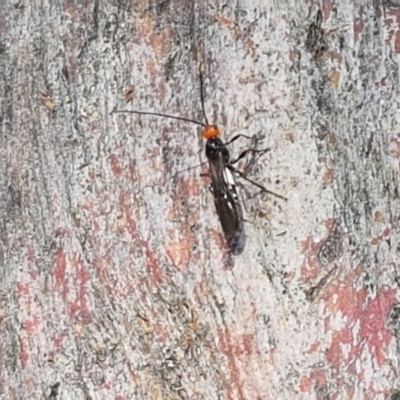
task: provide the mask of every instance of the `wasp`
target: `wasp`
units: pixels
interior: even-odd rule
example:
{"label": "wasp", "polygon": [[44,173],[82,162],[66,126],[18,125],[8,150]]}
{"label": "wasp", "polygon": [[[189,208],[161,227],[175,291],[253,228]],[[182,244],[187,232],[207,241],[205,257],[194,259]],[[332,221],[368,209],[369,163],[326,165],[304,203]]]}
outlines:
{"label": "wasp", "polygon": [[248,178],[240,171],[235,168],[234,164],[244,157],[248,152],[264,152],[269,150],[248,149],[242,152],[236,159],[232,161],[227,146],[241,137],[252,139],[246,135],[240,134],[235,136],[229,142],[225,143],[219,138],[220,132],[217,126],[209,124],[205,111],[202,67],[200,63],[200,90],[203,115],[205,122],[196,121],[188,118],[161,113],[145,111],[127,110],[114,110],[113,112],[154,116],[168,118],[193,123],[202,127],[202,137],[206,139],[205,154],[208,161],[211,180],[210,190],[213,196],[216,209],[227,244],[230,251],[233,255],[238,255],[242,253],[245,247],[246,239],[242,209],[238,196],[235,183],[234,174],[238,175],[264,192],[284,200],[288,199],[267,189],[261,185]]}

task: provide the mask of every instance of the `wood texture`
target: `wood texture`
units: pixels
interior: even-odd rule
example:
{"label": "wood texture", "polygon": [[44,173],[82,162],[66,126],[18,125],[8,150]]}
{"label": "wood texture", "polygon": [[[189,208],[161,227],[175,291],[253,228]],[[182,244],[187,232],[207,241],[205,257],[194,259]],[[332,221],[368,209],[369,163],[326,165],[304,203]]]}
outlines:
{"label": "wood texture", "polygon": [[[332,2],[214,1],[4,1],[0,11],[0,301],[0,394],[2,399],[373,399],[399,399],[399,214],[398,178],[400,150],[399,111],[400,8],[396,1],[374,2],[367,7],[352,1]],[[252,179],[289,198],[288,203],[258,193],[257,189],[238,179],[246,219],[247,245],[243,254],[230,260],[213,203],[200,129],[196,125],[159,118],[111,113],[114,109],[158,111],[202,120],[198,71],[201,60],[205,66],[206,111],[209,120],[220,127],[225,141],[240,132],[253,137],[252,145],[272,151],[239,164]],[[245,138],[232,144],[232,155],[250,146]]]}

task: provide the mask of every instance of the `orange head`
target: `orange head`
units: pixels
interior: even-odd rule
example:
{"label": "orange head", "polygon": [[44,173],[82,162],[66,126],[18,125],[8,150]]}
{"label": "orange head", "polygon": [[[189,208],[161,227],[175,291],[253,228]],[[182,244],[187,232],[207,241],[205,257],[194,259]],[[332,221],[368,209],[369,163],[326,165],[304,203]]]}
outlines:
{"label": "orange head", "polygon": [[202,133],[202,134],[205,139],[210,139],[219,136],[220,133],[218,127],[214,125],[206,125],[203,130]]}

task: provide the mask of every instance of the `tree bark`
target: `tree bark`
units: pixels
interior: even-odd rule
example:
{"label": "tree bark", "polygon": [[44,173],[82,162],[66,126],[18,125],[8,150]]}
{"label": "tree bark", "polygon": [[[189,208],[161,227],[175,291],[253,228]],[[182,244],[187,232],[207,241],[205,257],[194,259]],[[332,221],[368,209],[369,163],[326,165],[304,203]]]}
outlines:
{"label": "tree bark", "polygon": [[[1,145],[0,150],[0,293],[0,395],[5,399],[397,399],[400,337],[399,274],[399,205],[398,182],[400,148],[399,115],[400,4],[393,0],[363,6],[347,0],[336,4],[323,0],[321,9],[309,2],[288,2],[140,1],[117,0],[21,2],[5,0],[0,12]],[[271,149],[267,154],[249,156],[238,165],[251,179],[288,198],[288,202],[263,194],[238,176],[237,183],[244,210],[247,243],[242,256],[229,256],[210,190],[200,126],[166,118],[111,112],[117,110],[138,110],[166,113],[203,122],[198,71],[200,62],[205,66],[205,108],[208,121],[219,126],[225,141],[239,133],[251,136],[253,140],[239,139],[229,147],[233,157],[251,146]]]}

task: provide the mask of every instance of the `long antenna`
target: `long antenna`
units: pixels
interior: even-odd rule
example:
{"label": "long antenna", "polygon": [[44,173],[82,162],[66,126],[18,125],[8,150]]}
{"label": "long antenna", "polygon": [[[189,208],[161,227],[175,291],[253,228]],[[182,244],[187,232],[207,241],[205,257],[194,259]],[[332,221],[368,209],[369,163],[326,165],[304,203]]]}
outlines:
{"label": "long antenna", "polygon": [[193,123],[202,126],[206,128],[209,126],[208,120],[205,112],[204,95],[204,88],[203,67],[203,63],[200,63],[199,66],[200,88],[200,92],[202,109],[204,118],[206,123],[204,123],[188,118],[176,116],[171,115],[162,113],[145,111],[125,110],[119,110],[115,109],[110,113],[128,113],[140,115],[149,115],[163,117],[183,121]]}
{"label": "long antenna", "polygon": [[201,104],[202,105],[203,115],[207,126],[209,125],[207,117],[205,112],[204,95],[204,90],[203,71],[203,63],[200,63],[199,66],[200,85]]}
{"label": "long antenna", "polygon": [[190,122],[201,126],[206,127],[207,125],[201,122],[194,120],[188,118],[175,116],[167,114],[152,112],[143,111],[125,110],[113,110],[112,113],[128,113],[142,115],[148,115],[164,117],[172,119],[179,120],[187,122]]}

